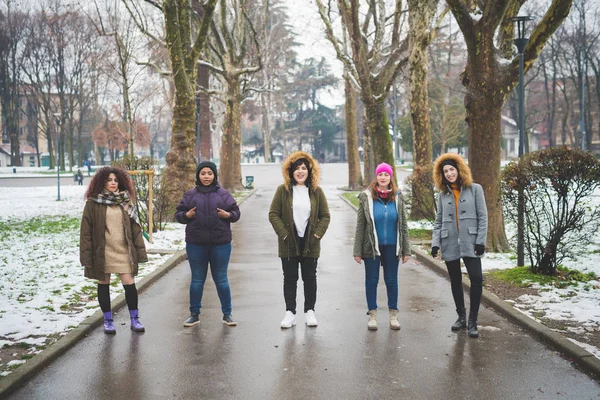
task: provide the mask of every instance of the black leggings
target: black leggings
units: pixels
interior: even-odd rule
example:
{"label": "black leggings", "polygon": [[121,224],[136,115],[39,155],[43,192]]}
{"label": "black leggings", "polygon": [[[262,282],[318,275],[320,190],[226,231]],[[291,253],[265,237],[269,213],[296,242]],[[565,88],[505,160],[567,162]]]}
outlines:
{"label": "black leggings", "polygon": [[[483,279],[481,259],[477,257],[462,257],[467,270],[471,284],[470,295],[470,314],[476,318],[478,313],[481,300]],[[465,308],[464,299],[464,294],[462,286],[462,277],[460,265],[460,259],[445,262],[450,278],[453,297],[458,312]]]}
{"label": "black leggings", "polygon": [[284,297],[286,305],[286,311],[290,311],[296,314],[296,305],[297,283],[299,276],[299,264],[301,271],[304,288],[304,312],[314,309],[316,301],[317,283],[316,272],[318,259],[314,258],[298,257],[292,257],[290,258],[281,258],[284,279],[283,286]]}
{"label": "black leggings", "polygon": [[[111,306],[110,291],[109,284],[98,284],[98,299],[102,312],[107,312],[111,311]],[[135,283],[130,285],[123,285],[125,292],[126,301],[128,306],[128,310],[136,310],[138,307],[138,295],[137,290]]]}

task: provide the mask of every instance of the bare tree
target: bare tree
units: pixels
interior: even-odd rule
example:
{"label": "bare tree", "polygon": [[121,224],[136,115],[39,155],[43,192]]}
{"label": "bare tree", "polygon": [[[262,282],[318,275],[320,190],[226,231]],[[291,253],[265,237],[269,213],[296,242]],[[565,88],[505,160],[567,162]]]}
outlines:
{"label": "bare tree", "polygon": [[[434,33],[432,24],[437,8],[438,0],[408,0],[409,14],[409,80],[410,98],[409,102],[413,136],[413,155],[415,168],[413,174],[430,172],[424,168],[432,164],[432,148],[429,99],[427,90],[428,82],[429,45],[433,39]],[[410,214],[411,219],[423,219],[434,202],[433,186],[427,185],[418,185],[424,181],[415,177],[412,181],[414,186],[411,190],[413,194],[412,199],[421,201],[411,203]]]}
{"label": "bare tree", "polygon": [[[174,97],[171,147],[166,157],[166,166],[162,176],[166,197],[174,202],[181,198],[194,180],[196,160],[194,152],[196,136],[195,124],[196,120],[197,61],[207,39],[209,26],[217,0],[208,0],[204,2],[197,0],[144,0],[144,2],[162,13],[165,31],[166,41],[154,34],[145,17],[148,12],[135,0],[122,0],[139,29],[158,43],[162,44],[169,51],[170,71],[166,71],[160,65],[148,64],[172,77],[174,85]],[[200,7],[204,11],[201,17],[196,12]]]}
{"label": "bare tree", "polygon": [[21,87],[21,79],[23,59],[23,53],[22,49],[25,36],[24,27],[28,18],[27,14],[13,9],[15,4],[12,0],[4,0],[0,10],[0,99],[2,110],[2,116],[5,125],[4,129],[10,141],[11,147],[11,165],[16,166],[21,166],[20,147],[20,131],[19,127]]}
{"label": "bare tree", "polygon": [[[342,46],[343,41],[336,36],[331,16],[332,9],[325,7],[323,0],[316,0],[321,18],[324,22],[327,37],[334,47],[337,57],[345,66],[353,82],[360,90],[360,96],[365,108],[365,142],[371,140],[369,144],[365,144],[365,179],[369,180],[374,172],[370,170],[370,163],[366,161],[367,147],[372,147],[374,165],[383,162],[394,165],[393,149],[389,131],[389,127],[385,104],[390,89],[401,68],[409,62],[406,56],[408,48],[408,39],[401,39],[403,7],[401,0],[396,0],[389,16],[384,0],[373,0],[361,9],[360,0],[338,0],[337,2],[342,28],[347,34],[350,41],[350,55]],[[364,16],[361,22],[360,15]]]}
{"label": "bare tree", "polygon": [[[465,102],[469,132],[469,162],[475,180],[485,189],[489,223],[487,246],[496,251],[502,251],[509,248],[504,228],[504,222],[499,194],[500,161],[501,147],[501,117],[502,107],[508,95],[518,81],[519,71],[519,59],[511,54],[514,31],[514,24],[511,18],[516,16],[525,0],[500,0],[487,2],[472,0],[446,0],[462,32],[467,46],[468,58],[462,81],[467,91]],[[569,13],[573,0],[552,0],[545,14],[534,29],[524,53],[525,73],[530,69],[548,40],[565,19]]]}
{"label": "bare tree", "polygon": [[241,158],[241,146],[242,142],[241,129],[242,103],[255,89],[250,85],[250,76],[261,70],[262,66],[260,55],[259,38],[249,14],[250,0],[242,0],[230,2],[225,0],[220,0],[218,9],[211,24],[211,36],[208,46],[207,54],[210,58],[199,63],[207,66],[211,72],[219,76],[224,86],[224,92],[214,91],[209,93],[220,96],[226,106],[225,118],[221,140],[220,173],[220,184],[225,188],[235,190],[242,189]]}

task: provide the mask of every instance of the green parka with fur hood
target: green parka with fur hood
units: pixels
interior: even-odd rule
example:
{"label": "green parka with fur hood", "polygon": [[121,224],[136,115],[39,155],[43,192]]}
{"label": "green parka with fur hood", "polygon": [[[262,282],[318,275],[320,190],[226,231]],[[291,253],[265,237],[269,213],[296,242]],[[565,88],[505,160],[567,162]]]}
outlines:
{"label": "green parka with fur hood", "polygon": [[[488,223],[486,203],[482,186],[473,182],[470,169],[460,154],[448,153],[439,156],[434,165],[433,174],[433,180],[439,191],[437,206],[436,219],[434,225],[432,239],[432,247],[438,247],[441,251],[442,258],[446,261],[452,261],[464,257],[480,257],[475,252],[475,244],[486,245]],[[454,195],[450,186],[446,184],[442,169],[445,160],[451,160],[456,163],[460,181],[462,185],[457,207]]]}
{"label": "green parka with fur hood", "polygon": [[[320,243],[330,223],[330,214],[327,201],[323,191],[318,185],[320,177],[320,169],[318,163],[307,153],[298,151],[291,154],[282,165],[282,171],[284,183],[277,188],[269,210],[269,220],[278,237],[278,254],[280,258],[301,257],[318,258],[320,254]],[[311,211],[305,236],[307,239],[303,253],[300,255],[299,245],[296,239],[296,230],[294,222],[292,205],[293,197],[293,184],[290,171],[294,162],[301,158],[308,160],[311,179],[309,190],[309,195],[311,207]]]}

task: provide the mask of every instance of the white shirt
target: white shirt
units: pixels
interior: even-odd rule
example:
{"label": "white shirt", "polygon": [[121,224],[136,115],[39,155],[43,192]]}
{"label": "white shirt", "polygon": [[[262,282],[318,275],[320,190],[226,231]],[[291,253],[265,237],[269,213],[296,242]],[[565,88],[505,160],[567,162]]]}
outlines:
{"label": "white shirt", "polygon": [[294,223],[299,237],[304,237],[309,218],[310,217],[311,207],[308,186],[293,185],[293,199],[292,206]]}

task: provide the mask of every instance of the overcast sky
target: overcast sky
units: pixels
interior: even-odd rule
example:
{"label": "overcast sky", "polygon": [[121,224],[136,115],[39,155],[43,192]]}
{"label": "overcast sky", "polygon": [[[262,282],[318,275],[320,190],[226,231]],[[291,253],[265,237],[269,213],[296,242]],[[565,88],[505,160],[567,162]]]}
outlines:
{"label": "overcast sky", "polygon": [[[321,57],[326,57],[332,67],[332,71],[337,77],[341,79],[343,71],[342,64],[336,59],[335,52],[330,42],[325,37],[322,21],[318,13],[318,10],[314,0],[283,0],[288,7],[290,20],[298,37],[297,41],[303,45],[297,50],[300,58],[304,59],[312,57],[319,59]],[[330,107],[344,103],[343,85],[341,81],[337,88],[330,94],[321,94],[320,99],[321,103]]]}

